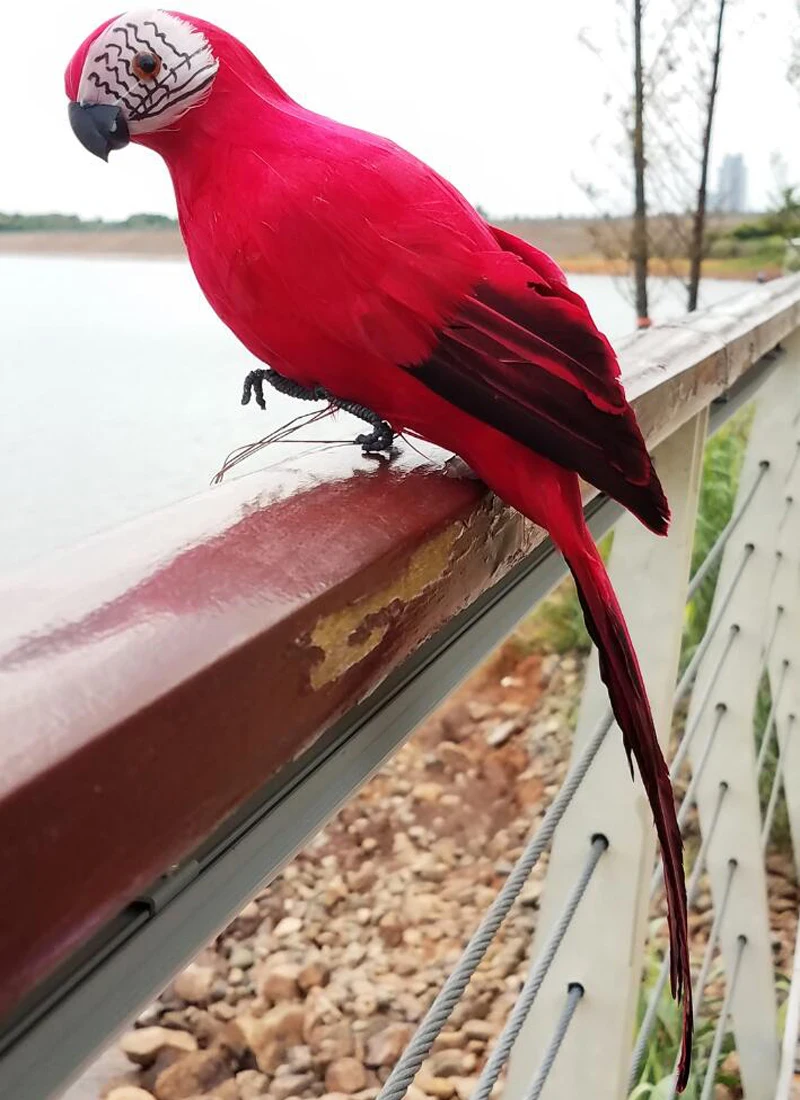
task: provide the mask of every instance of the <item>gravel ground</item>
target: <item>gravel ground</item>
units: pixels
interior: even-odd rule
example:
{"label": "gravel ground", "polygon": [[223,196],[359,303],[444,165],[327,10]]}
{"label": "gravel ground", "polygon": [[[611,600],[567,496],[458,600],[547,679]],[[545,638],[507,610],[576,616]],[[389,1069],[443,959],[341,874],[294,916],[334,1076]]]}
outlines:
{"label": "gravel ground", "polygon": [[[134,1029],[68,1095],[71,1100],[191,1100],[200,1096],[214,1100],[317,1100],[373,1100],[408,1040],[564,776],[569,757],[571,725],[582,677],[577,660],[524,656],[510,643],[470,679],[293,862],[140,1016]],[[539,865],[408,1094],[411,1100],[469,1100],[479,1072],[524,979],[547,858]],[[773,853],[769,861],[776,966],[790,973],[798,897],[791,860]],[[707,889],[690,919],[694,951],[701,952],[713,917]],[[728,1100],[738,1093],[718,1085],[716,1100]],[[707,991],[710,1001],[723,990],[720,978]],[[724,1068],[736,1073],[735,1055]]]}

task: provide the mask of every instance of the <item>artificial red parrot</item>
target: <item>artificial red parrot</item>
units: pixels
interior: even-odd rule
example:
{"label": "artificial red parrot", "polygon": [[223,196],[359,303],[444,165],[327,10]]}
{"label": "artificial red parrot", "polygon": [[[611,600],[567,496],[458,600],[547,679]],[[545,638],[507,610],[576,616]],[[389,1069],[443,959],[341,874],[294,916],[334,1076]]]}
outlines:
{"label": "artificial red parrot", "polygon": [[71,126],[86,149],[102,158],[132,141],[159,152],[172,175],[182,233],[196,277],[215,312],[266,367],[247,376],[245,402],[253,389],[262,405],[264,381],[300,398],[325,400],[367,421],[373,430],[357,439],[367,453],[390,449],[395,433],[410,432],[460,455],[502,499],[548,531],[570,567],[629,759],[635,758],[652,808],[662,853],[669,914],[672,993],[683,998],[684,1022],[679,1088],[688,1081],[692,1026],[691,985],[682,848],[668,772],[658,741],[639,665],[606,569],[584,522],[578,474],[625,506],[655,533],[667,533],[669,507],[622,386],[616,355],[554,261],[533,246],[489,225],[453,186],[398,145],[308,111],[288,96],[241,41],[203,20],[160,10],[128,12],[91,32],[68,65],[66,80]]}

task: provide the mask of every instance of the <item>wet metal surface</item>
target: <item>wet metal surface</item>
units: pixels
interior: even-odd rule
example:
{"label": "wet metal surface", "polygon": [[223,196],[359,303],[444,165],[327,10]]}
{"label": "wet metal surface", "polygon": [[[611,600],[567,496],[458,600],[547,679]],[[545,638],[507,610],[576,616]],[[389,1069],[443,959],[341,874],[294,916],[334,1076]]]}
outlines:
{"label": "wet metal surface", "polygon": [[245,477],[52,558],[47,567],[0,582],[0,706],[4,727],[0,751],[0,892],[15,903],[0,909],[0,1009],[6,1009],[99,926],[190,851],[235,808],[362,697],[394,666],[518,560],[535,536],[531,528],[498,506],[472,477],[455,477],[406,450],[390,465],[322,451],[304,461],[302,470]]}

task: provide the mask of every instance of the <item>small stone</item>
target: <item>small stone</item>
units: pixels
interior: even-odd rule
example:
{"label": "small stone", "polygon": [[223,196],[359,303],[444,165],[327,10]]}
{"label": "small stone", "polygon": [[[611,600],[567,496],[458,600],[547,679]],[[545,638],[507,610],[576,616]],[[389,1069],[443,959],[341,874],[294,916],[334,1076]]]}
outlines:
{"label": "small stone", "polygon": [[244,972],[241,968],[235,967],[228,972],[228,982],[232,985],[240,985],[244,980]]}
{"label": "small stone", "polygon": [[302,991],[307,993],[312,987],[320,987],[324,986],[328,983],[330,976],[330,971],[327,965],[320,959],[315,959],[306,963],[299,971],[296,976],[297,983]]}
{"label": "small stone", "polygon": [[449,1100],[455,1093],[455,1088],[452,1078],[439,1078],[420,1072],[417,1077],[417,1084],[422,1091],[429,1096],[437,1098],[437,1100]]}
{"label": "small stone", "polygon": [[215,982],[215,971],[210,967],[196,964],[192,964],[177,976],[173,983],[173,988],[175,995],[182,1000],[194,1004],[207,1004],[212,997],[212,992]]}
{"label": "small stone", "polygon": [[462,1047],[464,1043],[464,1037],[460,1032],[452,1031],[442,1031],[435,1041],[433,1048],[434,1052],[441,1050],[457,1049]]}
{"label": "small stone", "polygon": [[462,1032],[467,1039],[488,1042],[497,1034],[497,1030],[494,1025],[485,1020],[479,1019],[473,1019],[465,1022],[462,1028]]}
{"label": "small stone", "polygon": [[211,998],[212,1002],[216,1002],[225,998],[227,991],[227,987],[226,983],[222,978],[218,978],[213,982],[211,990]]}
{"label": "small stone", "polygon": [[455,742],[447,740],[443,740],[436,746],[436,754],[441,763],[448,767],[456,770],[465,769],[469,764],[471,760],[468,750]]}
{"label": "small stone", "polygon": [[289,1097],[299,1096],[314,1083],[315,1079],[314,1075],[310,1073],[304,1074],[287,1074],[275,1077],[269,1087],[269,1094],[276,1100],[289,1100]]}
{"label": "small stone", "polygon": [[[302,1005],[284,1004],[272,1008],[260,1017],[245,1013],[239,1016],[231,1026],[240,1029],[246,1043],[254,1052],[257,1058],[259,1049],[273,1042],[279,1042],[286,1046],[302,1045],[305,1014]],[[260,1066],[265,1072],[269,1071]]]}
{"label": "small stone", "polygon": [[206,1051],[198,1051],[187,1054],[161,1072],[156,1079],[154,1089],[157,1100],[186,1100],[199,1094],[212,1092],[233,1076],[231,1063],[227,1051],[214,1049]]}
{"label": "small stone", "polygon": [[500,723],[493,727],[486,737],[487,744],[491,747],[498,747],[502,745],[514,734],[520,730],[520,723],[519,718],[511,718]]}
{"label": "small stone", "polygon": [[113,1089],[106,1094],[105,1100],[154,1100],[152,1093],[144,1089],[135,1086],[125,1085]]}
{"label": "small stone", "polygon": [[306,1073],[310,1071],[313,1063],[312,1054],[310,1047],[306,1045],[298,1045],[290,1047],[287,1053],[288,1064],[295,1073]]}
{"label": "small stone", "polygon": [[411,1036],[412,1030],[408,1025],[400,1023],[394,1023],[389,1025],[368,1040],[365,1058],[365,1065],[371,1068],[376,1068],[384,1066],[393,1066],[399,1058]]}
{"label": "small stone", "polygon": [[[202,1009],[196,1006],[189,1006],[182,1012],[182,1022],[178,1024],[179,1028],[188,1030],[197,1040],[201,1047],[211,1046],[223,1029],[223,1023],[209,1010]],[[165,1023],[168,1018],[165,1014]]]}
{"label": "small stone", "polygon": [[315,1060],[320,1064],[328,1064],[354,1054],[354,1037],[352,1029],[348,1023],[341,1022],[331,1024],[321,1024],[311,1029],[308,1035],[308,1043],[313,1052]]}
{"label": "small stone", "polygon": [[250,935],[257,929],[262,920],[262,915],[258,903],[254,900],[246,905],[231,924],[228,930],[243,935]]}
{"label": "small stone", "polygon": [[442,793],[442,786],[434,782],[423,782],[415,785],[412,790],[412,798],[417,801],[431,803],[438,801]]}
{"label": "small stone", "polygon": [[520,904],[525,907],[534,908],[538,907],[543,889],[543,882],[539,879],[530,879],[523,888],[520,894],[519,899]]}
{"label": "small stone", "polygon": [[372,837],[365,837],[361,844],[361,849],[366,853],[373,852],[378,847],[378,843],[376,839]]}
{"label": "small stone", "polygon": [[451,1077],[455,1089],[457,1100],[470,1100],[478,1083],[478,1079],[474,1077]]}
{"label": "small stone", "polygon": [[466,1071],[464,1062],[465,1054],[459,1049],[445,1049],[432,1054],[425,1062],[422,1068],[425,1075],[435,1078],[441,1078],[457,1076],[463,1076]]}
{"label": "small stone", "polygon": [[229,957],[229,964],[231,968],[238,968],[244,970],[248,969],[254,965],[255,959],[254,951],[244,945],[238,944],[232,950]]}
{"label": "small stone", "polygon": [[164,1008],[160,1001],[154,1001],[144,1009],[137,1017],[136,1022],[139,1027],[146,1027],[157,1023],[163,1013]]}
{"label": "small stone", "polygon": [[298,967],[290,964],[272,965],[267,964],[261,971],[257,979],[257,987],[261,996],[274,1004],[298,999],[300,995],[300,988],[298,982],[300,972]]}
{"label": "small stone", "polygon": [[403,936],[406,929],[406,925],[399,913],[390,911],[381,918],[378,923],[379,934],[384,944],[388,947],[398,947],[403,940]]}
{"label": "small stone", "polygon": [[269,1088],[269,1078],[264,1074],[256,1070],[249,1069],[238,1072],[235,1079],[240,1100],[256,1100],[267,1093]]}
{"label": "small stone", "polygon": [[741,1073],[740,1059],[738,1051],[731,1051],[722,1061],[719,1068],[721,1073],[731,1076],[739,1077]]}
{"label": "small stone", "polygon": [[301,931],[303,927],[303,920],[298,917],[289,916],[282,919],[275,928],[273,932],[273,936],[279,939],[286,938],[295,935]]}
{"label": "small stone", "polygon": [[344,1057],[333,1062],[328,1066],[325,1076],[325,1087],[330,1092],[342,1092],[350,1094],[357,1092],[366,1087],[367,1083],[367,1075],[363,1064],[354,1057]]}
{"label": "small stone", "polygon": [[120,1041],[120,1049],[131,1061],[143,1067],[151,1066],[162,1051],[191,1052],[197,1050],[197,1042],[193,1036],[187,1032],[163,1027],[153,1026],[133,1030],[125,1034]]}

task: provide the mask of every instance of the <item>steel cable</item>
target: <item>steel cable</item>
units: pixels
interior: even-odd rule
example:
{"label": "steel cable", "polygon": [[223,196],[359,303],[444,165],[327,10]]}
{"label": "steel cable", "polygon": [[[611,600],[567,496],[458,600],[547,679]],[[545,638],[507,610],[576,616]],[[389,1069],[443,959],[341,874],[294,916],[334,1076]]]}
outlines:
{"label": "steel cable", "polygon": [[584,987],[579,983],[575,982],[568,986],[566,1002],[558,1021],[552,1038],[545,1052],[542,1064],[529,1090],[526,1094],[525,1100],[539,1100],[543,1089],[573,1017],[578,1004],[584,994]]}
{"label": "steel cable", "polygon": [[598,835],[592,839],[589,855],[581,874],[570,893],[546,943],[535,964],[530,971],[514,1007],[480,1076],[471,1100],[487,1100],[509,1057],[513,1046],[524,1024],[600,859],[609,846],[606,836]]}
{"label": "steel cable", "polygon": [[464,951],[381,1090],[378,1100],[402,1100],[437,1037],[459,1000],[539,858],[551,840],[556,828],[586,775],[613,723],[613,715],[609,707],[546,813],[540,827],[529,842],[494,901],[487,911]]}

